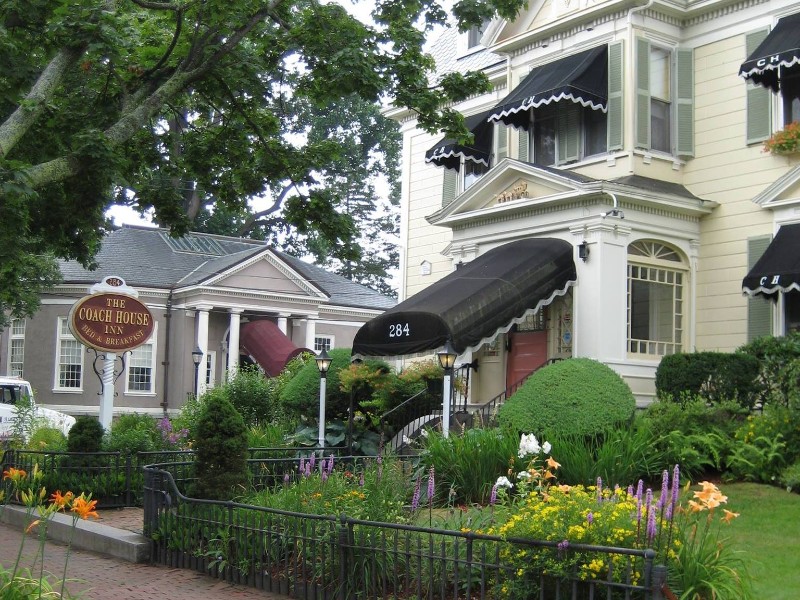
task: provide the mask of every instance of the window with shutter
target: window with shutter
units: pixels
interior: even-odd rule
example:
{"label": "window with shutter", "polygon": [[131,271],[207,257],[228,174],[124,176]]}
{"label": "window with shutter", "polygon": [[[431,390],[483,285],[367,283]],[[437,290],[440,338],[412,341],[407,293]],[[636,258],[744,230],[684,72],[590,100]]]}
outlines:
{"label": "window with shutter", "polygon": [[676,152],[678,156],[687,157],[694,157],[694,52],[690,49],[677,49],[676,54],[676,119],[677,123],[676,132],[677,136],[676,143]]}
{"label": "window with shutter", "polygon": [[651,119],[650,88],[650,42],[642,38],[636,38],[636,71],[635,75],[636,87],[635,139],[635,146],[642,148],[651,149],[650,132]]}
{"label": "window with shutter", "polygon": [[442,200],[442,207],[444,207],[451,203],[455,198],[457,191],[458,180],[459,172],[452,169],[444,169]]}
{"label": "window with shutter", "polygon": [[[760,295],[755,297],[749,297],[747,301],[747,338],[748,342],[760,337],[772,334],[773,312],[773,301]],[[772,236],[760,236],[747,239],[748,271],[753,267],[766,250],[772,240]]]}
{"label": "window with shutter", "polygon": [[609,44],[608,53],[608,100],[607,129],[607,151],[623,149],[623,111],[624,107],[623,88],[624,71],[623,56],[623,42]]}

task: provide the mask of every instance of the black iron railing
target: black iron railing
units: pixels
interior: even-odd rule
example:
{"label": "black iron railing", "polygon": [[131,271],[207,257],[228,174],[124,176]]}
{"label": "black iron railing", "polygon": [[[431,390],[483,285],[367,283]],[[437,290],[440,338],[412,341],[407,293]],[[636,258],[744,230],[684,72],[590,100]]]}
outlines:
{"label": "black iron railing", "polygon": [[[227,581],[304,599],[401,598],[455,599],[546,598],[554,600],[604,598],[643,600],[661,598],[656,580],[664,578],[663,570],[654,568],[654,551],[574,544],[564,547],[555,542],[505,538],[468,531],[453,531],[355,519],[343,514],[336,516],[311,515],[229,502],[189,499],[181,493],[172,474],[174,463],[145,467],[144,508],[145,532],[153,541],[153,561],[173,567],[193,569]],[[597,557],[615,568],[603,579],[594,579],[578,566],[557,576],[511,565],[510,556],[550,554],[555,559],[569,561],[569,557]]]}

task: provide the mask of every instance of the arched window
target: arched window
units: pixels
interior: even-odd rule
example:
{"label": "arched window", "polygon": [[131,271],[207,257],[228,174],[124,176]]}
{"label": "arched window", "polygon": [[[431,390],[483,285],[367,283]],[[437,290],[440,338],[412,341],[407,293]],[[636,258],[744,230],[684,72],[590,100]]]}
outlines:
{"label": "arched window", "polygon": [[662,356],[682,351],[684,338],[686,309],[686,296],[688,269],[678,252],[674,249],[657,241],[641,240],[628,245],[627,310],[627,333],[628,353],[642,358]]}

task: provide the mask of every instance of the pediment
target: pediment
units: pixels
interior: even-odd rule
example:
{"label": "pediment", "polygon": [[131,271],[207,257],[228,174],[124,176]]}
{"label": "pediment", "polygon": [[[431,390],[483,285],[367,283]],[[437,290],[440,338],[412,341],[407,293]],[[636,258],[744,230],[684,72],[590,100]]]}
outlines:
{"label": "pediment", "polygon": [[250,292],[263,292],[269,294],[284,294],[290,296],[302,296],[327,297],[324,293],[309,282],[299,273],[292,269],[277,257],[269,249],[258,255],[226,270],[207,282],[206,285],[234,290],[238,289]]}
{"label": "pediment", "polygon": [[471,218],[479,214],[512,211],[524,208],[534,204],[557,202],[585,194],[586,190],[570,177],[569,173],[540,167],[512,159],[506,158],[447,206],[428,218],[429,223],[437,223],[464,218]]}
{"label": "pediment", "polygon": [[775,208],[783,206],[794,205],[800,204],[800,165],[797,165],[781,177],[759,194],[752,201],[763,208]]}

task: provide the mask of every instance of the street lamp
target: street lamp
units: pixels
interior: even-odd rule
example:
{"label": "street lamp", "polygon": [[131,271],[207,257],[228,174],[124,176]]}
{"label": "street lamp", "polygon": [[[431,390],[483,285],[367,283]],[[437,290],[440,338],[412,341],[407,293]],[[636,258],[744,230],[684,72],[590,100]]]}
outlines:
{"label": "street lamp", "polygon": [[194,395],[196,399],[198,390],[198,380],[199,366],[205,353],[197,346],[192,352],[192,358],[194,365]]}
{"label": "street lamp", "polygon": [[436,354],[440,365],[444,370],[443,393],[443,404],[442,433],[445,438],[449,437],[450,414],[451,392],[451,381],[453,368],[457,354],[448,338],[443,349]]}
{"label": "street lamp", "polygon": [[325,412],[326,390],[326,376],[331,364],[331,359],[324,348],[315,359],[320,375],[320,400],[319,417],[318,444],[320,448],[324,448],[325,440]]}

